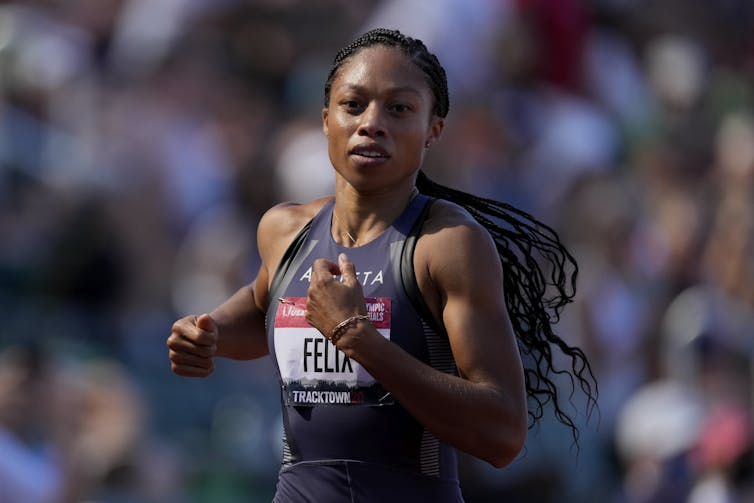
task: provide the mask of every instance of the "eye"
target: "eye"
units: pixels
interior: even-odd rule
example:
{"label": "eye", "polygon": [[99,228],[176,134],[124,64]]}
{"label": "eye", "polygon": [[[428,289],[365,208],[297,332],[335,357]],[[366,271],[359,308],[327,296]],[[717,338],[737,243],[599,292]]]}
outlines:
{"label": "eye", "polygon": [[341,107],[345,109],[348,113],[356,113],[358,112],[363,108],[360,102],[354,99],[346,99],[340,102]]}
{"label": "eye", "polygon": [[407,105],[403,103],[392,103],[389,108],[392,111],[400,114],[405,113],[411,110],[410,106]]}

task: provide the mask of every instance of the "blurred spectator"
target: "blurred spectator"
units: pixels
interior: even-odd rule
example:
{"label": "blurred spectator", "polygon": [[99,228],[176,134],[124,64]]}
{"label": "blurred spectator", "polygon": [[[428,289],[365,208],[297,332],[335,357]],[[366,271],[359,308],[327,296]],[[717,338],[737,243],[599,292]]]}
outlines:
{"label": "blurred spectator", "polygon": [[60,451],[60,446],[55,444],[66,437],[54,430],[69,422],[65,417],[53,418],[51,400],[54,395],[49,371],[39,352],[32,349],[14,348],[5,352],[0,367],[0,467],[0,494],[2,501],[36,503],[57,502],[69,490],[68,485],[75,486],[78,481],[67,478],[64,460],[67,453]]}
{"label": "blurred spectator", "polygon": [[12,346],[0,353],[0,483],[0,498],[7,503],[77,502],[106,493],[114,473],[122,467],[129,465],[144,432],[144,404],[121,366],[102,360],[81,362],[69,367],[52,358],[37,343]]}

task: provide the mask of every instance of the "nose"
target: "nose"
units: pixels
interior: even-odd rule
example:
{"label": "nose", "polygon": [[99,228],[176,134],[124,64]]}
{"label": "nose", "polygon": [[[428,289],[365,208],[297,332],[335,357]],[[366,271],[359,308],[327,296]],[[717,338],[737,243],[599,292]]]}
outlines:
{"label": "nose", "polygon": [[373,137],[384,136],[386,133],[381,107],[377,103],[371,102],[361,115],[361,121],[359,125],[358,132],[359,136]]}

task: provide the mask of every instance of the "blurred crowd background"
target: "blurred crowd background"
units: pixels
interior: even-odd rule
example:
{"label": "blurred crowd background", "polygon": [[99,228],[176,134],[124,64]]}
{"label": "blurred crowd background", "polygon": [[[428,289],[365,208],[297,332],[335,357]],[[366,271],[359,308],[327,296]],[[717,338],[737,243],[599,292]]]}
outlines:
{"label": "blurred crowd background", "polygon": [[[741,0],[30,0],[0,3],[0,503],[225,503],[270,501],[281,456],[279,399],[271,361],[219,362],[216,374],[203,381],[171,375],[165,342],[175,317],[209,310],[254,276],[258,263],[255,247],[256,221],[269,206],[285,200],[302,201],[329,193],[333,179],[321,126],[323,84],[335,52],[356,35],[374,26],[397,28],[424,41],[447,68],[452,107],[442,140],[430,151],[424,170],[438,182],[515,204],[555,227],[580,264],[576,301],[565,312],[558,333],[587,352],[599,385],[599,409],[589,417],[578,389],[569,408],[581,430],[577,446],[566,428],[547,415],[531,431],[525,452],[509,467],[499,471],[464,456],[460,464],[467,502],[733,503],[754,501],[752,422],[754,327],[754,2]],[[563,379],[565,398],[572,385]]]}

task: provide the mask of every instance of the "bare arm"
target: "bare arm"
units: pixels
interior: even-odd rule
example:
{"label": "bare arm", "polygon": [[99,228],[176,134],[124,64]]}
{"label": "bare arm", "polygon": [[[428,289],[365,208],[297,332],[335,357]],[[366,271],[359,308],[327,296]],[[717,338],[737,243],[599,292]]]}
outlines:
{"label": "bare arm", "polygon": [[214,321],[218,330],[218,335],[216,356],[242,360],[255,359],[269,354],[264,326],[267,298],[267,276],[266,269],[262,266],[257,277],[252,284],[244,286],[227,300],[211,312],[210,316]]}
{"label": "bare arm", "polygon": [[263,297],[266,286],[264,268],[262,268],[255,281],[239,290],[209,314],[185,316],[174,323],[167,344],[173,372],[184,377],[206,377],[214,371],[214,358],[218,356],[236,359],[254,359],[268,354],[264,322],[265,311],[259,304],[258,299]]}
{"label": "bare arm", "polygon": [[253,359],[269,354],[265,329],[265,314],[269,299],[270,271],[275,269],[283,254],[295,235],[323,202],[316,201],[307,205],[280,205],[268,211],[259,222],[257,237],[262,264],[256,278],[252,283],[241,288],[209,314],[185,316],[174,323],[167,343],[173,372],[181,376],[194,377],[206,377],[214,371],[213,359],[218,356],[236,359]]}
{"label": "bare arm", "polygon": [[[509,464],[520,451],[525,440],[527,425],[526,401],[522,365],[502,295],[502,272],[498,256],[486,231],[470,222],[459,222],[436,233],[431,239],[431,261],[426,264],[438,295],[438,306],[461,377],[445,374],[424,364],[384,338],[367,322],[359,322],[352,326],[338,342],[338,347],[363,366],[420,422],[441,440],[499,467]],[[345,279],[355,273],[353,263],[341,260],[340,264],[321,262],[313,275],[308,308],[313,310],[310,321],[326,334],[341,320],[364,311],[359,282]],[[332,273],[344,273],[344,283],[332,281]]]}

